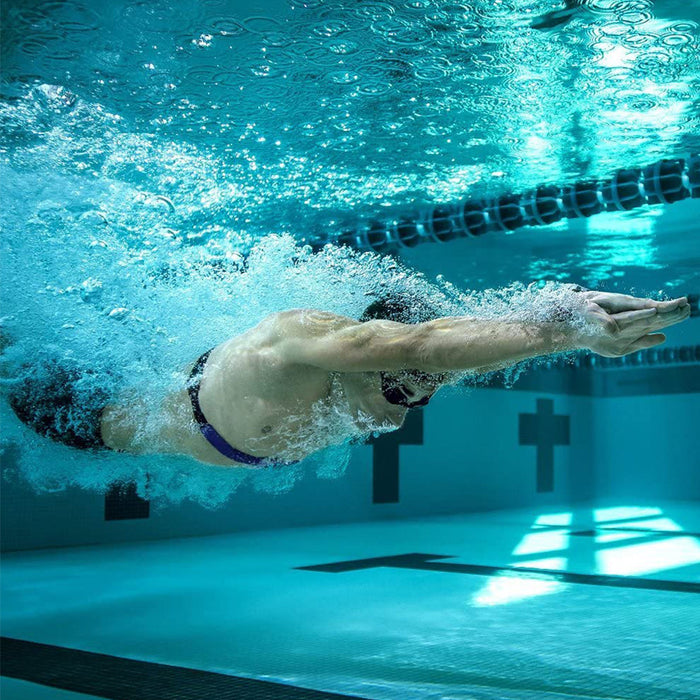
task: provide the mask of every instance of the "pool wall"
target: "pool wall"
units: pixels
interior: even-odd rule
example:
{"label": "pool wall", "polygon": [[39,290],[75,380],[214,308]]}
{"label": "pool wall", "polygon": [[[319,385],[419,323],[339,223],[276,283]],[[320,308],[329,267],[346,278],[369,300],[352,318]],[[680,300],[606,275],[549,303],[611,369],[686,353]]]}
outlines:
{"label": "pool wall", "polygon": [[[695,385],[693,393],[596,397],[511,389],[478,389],[468,396],[446,395],[427,408],[414,412],[403,429],[380,439],[371,445],[356,447],[345,477],[337,480],[320,480],[311,472],[288,493],[278,496],[256,492],[246,485],[239,489],[221,509],[210,512],[191,502],[156,512],[134,494],[106,496],[73,488],[59,493],[38,495],[19,483],[4,482],[2,492],[2,548],[8,550],[201,535],[255,529],[270,529],[380,519],[390,519],[529,506],[554,508],[559,504],[614,498],[630,499],[635,505],[657,499],[700,500],[700,469],[692,445],[697,442],[697,418],[700,413],[700,363],[680,368]],[[538,436],[538,424],[551,426],[543,436]],[[622,382],[631,370],[618,370]],[[548,448],[547,434],[555,444]],[[592,372],[579,368],[578,375]]]}
{"label": "pool wall", "polygon": [[[393,519],[532,506],[553,509],[562,504],[624,498],[638,504],[659,499],[700,500],[700,456],[697,449],[700,408],[700,316],[695,316],[681,326],[669,329],[663,351],[606,363],[583,352],[573,366],[557,360],[526,370],[510,389],[496,376],[487,386],[468,390],[445,390],[428,407],[410,412],[402,429],[355,448],[345,475],[337,480],[320,480],[310,468],[290,492],[276,496],[242,485],[220,509],[210,511],[192,502],[156,509],[132,492],[103,494],[71,488],[58,493],[36,494],[16,476],[2,481],[0,545],[6,550],[94,544],[381,519]],[[402,259],[431,278],[440,273],[459,286],[478,289],[510,283],[499,263],[503,256],[516,256],[523,271],[520,281],[534,280],[533,264],[543,255],[583,260],[591,238],[578,222],[568,231],[541,230],[536,236],[527,232],[422,247],[405,253]],[[596,288],[646,294],[661,287],[671,296],[700,292],[700,274],[694,276],[690,288],[673,286],[674,266],[626,265],[617,279],[608,279]],[[675,256],[693,249],[691,237],[700,211],[700,202],[683,202],[663,212],[656,236]],[[586,283],[586,268],[571,266],[561,275],[562,280]],[[2,459],[4,474],[12,474],[17,448],[9,448]],[[469,279],[475,267],[465,263],[478,259],[480,279]]]}

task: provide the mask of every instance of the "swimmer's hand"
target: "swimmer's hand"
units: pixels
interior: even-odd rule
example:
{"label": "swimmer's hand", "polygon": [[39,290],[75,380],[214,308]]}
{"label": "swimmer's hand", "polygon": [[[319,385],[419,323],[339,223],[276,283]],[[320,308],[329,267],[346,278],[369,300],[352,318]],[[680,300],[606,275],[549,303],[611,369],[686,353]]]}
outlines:
{"label": "swimmer's hand", "polygon": [[582,346],[597,354],[607,357],[618,357],[661,344],[666,340],[666,335],[657,331],[685,320],[690,316],[691,308],[687,298],[683,297],[668,301],[658,301],[621,294],[592,291],[584,291],[580,293],[586,302],[582,312],[589,329],[581,332],[580,339]]}

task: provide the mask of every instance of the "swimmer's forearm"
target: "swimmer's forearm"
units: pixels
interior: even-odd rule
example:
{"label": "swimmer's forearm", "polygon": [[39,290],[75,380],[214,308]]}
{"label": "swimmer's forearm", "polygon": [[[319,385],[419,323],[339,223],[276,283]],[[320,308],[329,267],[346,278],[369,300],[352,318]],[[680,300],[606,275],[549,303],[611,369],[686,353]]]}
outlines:
{"label": "swimmer's forearm", "polygon": [[416,346],[418,369],[427,372],[438,372],[466,370],[490,371],[508,366],[524,359],[582,348],[577,332],[566,322],[507,322],[475,319],[462,317],[439,318],[421,325],[421,342]]}

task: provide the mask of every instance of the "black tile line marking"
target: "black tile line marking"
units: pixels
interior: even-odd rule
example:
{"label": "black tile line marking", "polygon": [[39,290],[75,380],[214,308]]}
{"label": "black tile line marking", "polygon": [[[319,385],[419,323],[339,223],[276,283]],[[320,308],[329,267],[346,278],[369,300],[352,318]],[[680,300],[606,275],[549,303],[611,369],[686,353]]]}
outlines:
{"label": "black tile line marking", "polygon": [[700,533],[689,532],[680,530],[671,531],[665,530],[646,529],[630,527],[629,528],[621,527],[602,527],[595,530],[579,531],[572,531],[570,534],[574,536],[591,536],[607,532],[614,532],[637,533],[651,537],[667,538],[682,537],[700,538]]}
{"label": "black tile line marking", "polygon": [[[588,698],[595,700],[649,700],[660,697],[656,688],[648,682],[644,684],[628,680],[611,683],[610,677],[591,671],[560,679],[522,677],[511,674],[492,674],[443,670],[439,677],[447,686],[461,688],[476,687],[496,689],[501,697],[506,690],[522,692],[551,693]],[[140,671],[130,675],[127,666],[121,670],[128,674],[117,681],[119,687],[127,686],[125,694],[118,691],[116,685],[109,689],[110,695],[101,695],[112,700],[264,700],[371,700],[365,697],[344,695],[283,685],[281,695],[276,689],[279,684],[251,679],[233,678],[257,684],[249,694],[237,687],[224,692],[215,684],[192,688],[176,677],[171,678],[169,684],[156,687],[151,678],[143,679]],[[104,676],[109,670],[101,659],[114,660],[158,668],[165,665],[132,660],[9,638],[0,638],[0,648],[6,655],[9,646],[13,655],[20,654],[25,661],[25,665],[63,663],[65,668],[40,669],[41,673],[51,677],[43,685],[71,690],[76,683],[75,677],[87,673]],[[424,669],[418,668],[405,674],[408,685],[413,680],[424,681]],[[697,695],[674,692],[674,700],[697,700]],[[92,657],[100,658],[99,667],[80,665]],[[65,675],[69,676],[70,688],[58,684]],[[62,653],[62,657],[44,655],[46,649]],[[226,679],[232,678],[223,674],[200,672],[214,677],[222,675]],[[165,666],[165,668],[188,671],[192,669]],[[3,675],[19,678],[6,672],[3,667]],[[601,683],[605,689],[605,694],[601,695]],[[590,688],[592,681],[599,689]],[[96,685],[97,678],[89,678]],[[275,686],[270,693],[269,686]]]}
{"label": "black tile line marking", "polygon": [[592,537],[604,532],[622,532],[637,533],[654,537],[664,538],[671,537],[685,537],[700,538],[700,533],[680,530],[664,530],[630,527],[609,527],[605,526],[586,530],[572,530],[565,526],[537,524],[527,534],[540,531],[556,531],[563,535]]}
{"label": "black tile line marking", "polygon": [[61,689],[116,700],[165,700],[175,698],[229,700],[369,700],[368,698],[315,690],[268,681],[238,677],[219,673],[130,659],[0,636],[0,665],[1,675]]}
{"label": "black tile line marking", "polygon": [[554,570],[507,566],[502,567],[430,561],[428,560],[452,558],[452,555],[443,555],[416,553],[345,561],[295,568],[301,570],[316,571],[330,573],[340,573],[380,567],[436,571],[449,573],[545,580],[569,583],[628,588],[693,593],[700,593],[700,583],[612,575],[582,574]]}

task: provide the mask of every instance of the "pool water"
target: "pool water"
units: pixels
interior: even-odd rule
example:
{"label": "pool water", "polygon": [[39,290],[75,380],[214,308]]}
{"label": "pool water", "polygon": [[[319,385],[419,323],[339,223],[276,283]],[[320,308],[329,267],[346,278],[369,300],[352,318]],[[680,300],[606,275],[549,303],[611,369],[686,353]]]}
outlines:
{"label": "pool water", "polygon": [[2,679],[10,698],[33,698],[31,680],[76,692],[65,697],[209,697],[332,698],[490,700],[614,698],[641,700],[697,698],[698,672],[693,659],[700,613],[693,600],[700,589],[697,506],[678,502],[657,508],[585,507],[546,516],[526,510],[254,533],[6,555],[4,635],[42,642],[8,650],[13,679]]}
{"label": "pool water", "polygon": [[[314,307],[357,318],[369,302],[391,289],[427,298],[447,315],[533,320],[564,294],[568,283],[662,299],[700,293],[698,199],[423,246],[386,256],[328,244],[360,222],[404,217],[424,207],[530,191],[539,185],[599,181],[619,170],[700,153],[700,3],[677,0],[464,0],[230,0],[170,1],[9,0],[1,4],[0,147],[0,351],[3,549],[3,617],[4,651],[2,689],[7,698],[170,697],[245,697],[490,698],[605,698],[685,700],[696,695],[699,492],[695,422],[700,412],[700,330],[696,316],[668,333],[668,351],[603,365],[576,355],[523,364],[499,379],[472,377],[434,402],[395,439],[336,444],[292,468],[267,473],[209,468],[180,456],[89,455],[46,441],[20,425],[3,396],[24,364],[56,358],[94,370],[93,392],[114,382],[143,398],[142,441],[158,431],[150,408],[185,380],[187,365],[205,351],[284,308]],[[410,558],[365,570],[331,573],[312,566],[393,556]],[[546,413],[566,422],[555,438],[543,428],[523,429],[526,418]],[[608,523],[645,530],[638,536],[601,532]],[[545,469],[555,470],[551,494],[535,487]],[[113,496],[126,510],[111,521],[105,514]],[[513,576],[513,568],[528,565],[545,573]],[[114,495],[115,484],[129,484],[129,495]],[[554,540],[536,543],[548,526]],[[237,531],[279,527],[271,534]]]}

